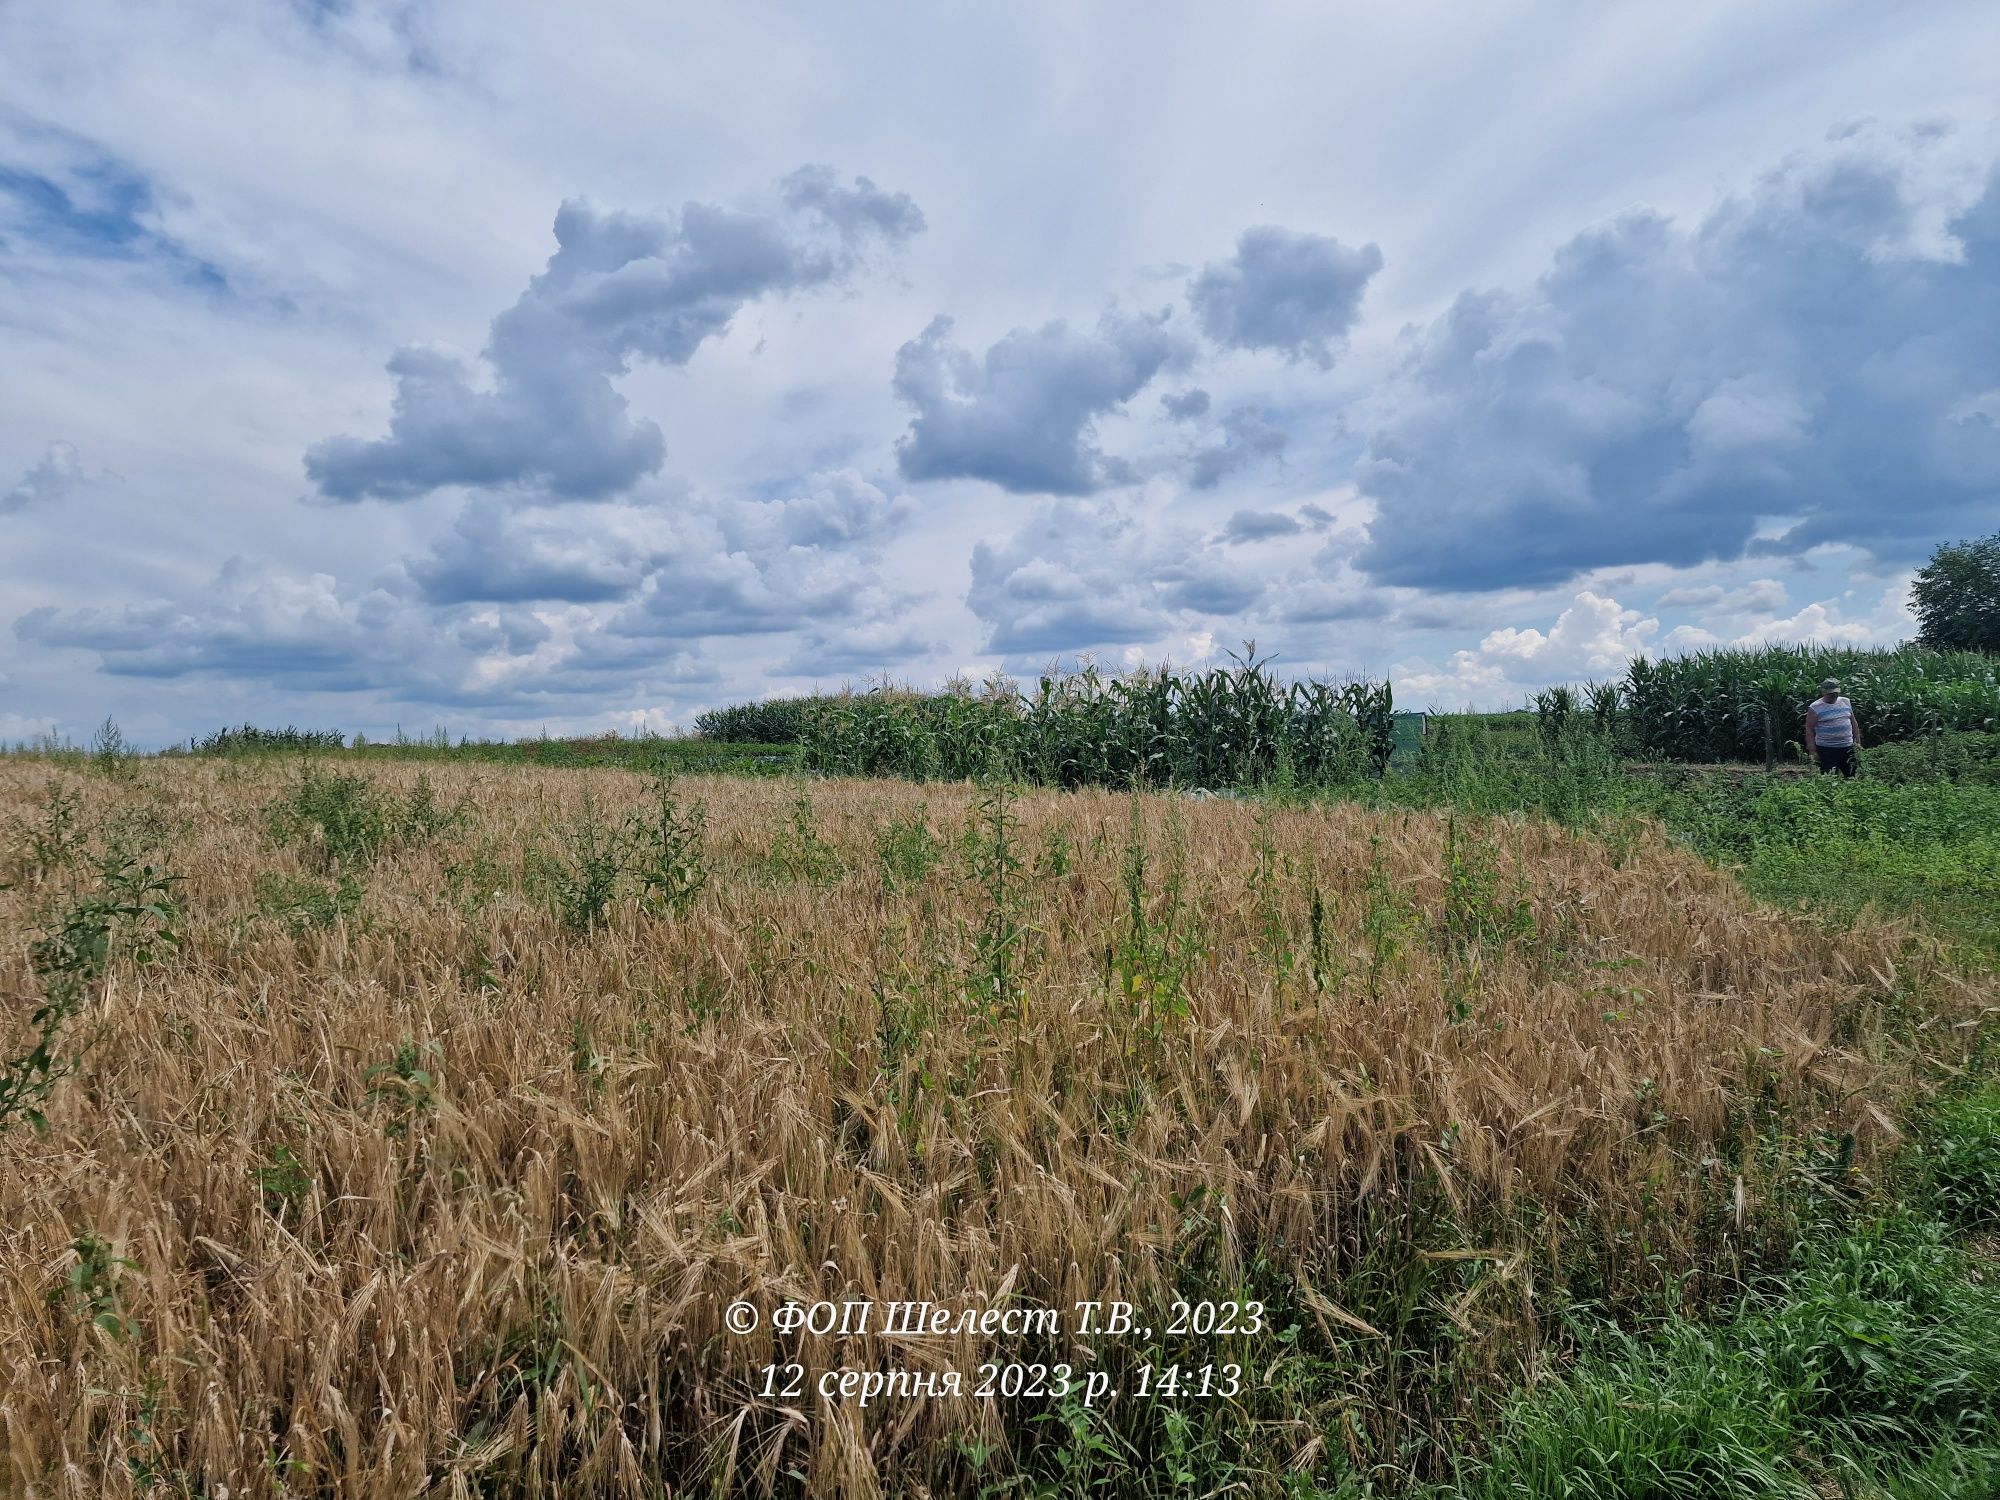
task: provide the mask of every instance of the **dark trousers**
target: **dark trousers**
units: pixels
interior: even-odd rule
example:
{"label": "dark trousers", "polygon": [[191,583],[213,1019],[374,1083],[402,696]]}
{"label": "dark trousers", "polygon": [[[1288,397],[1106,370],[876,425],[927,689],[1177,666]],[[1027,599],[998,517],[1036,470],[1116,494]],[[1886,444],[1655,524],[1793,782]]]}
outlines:
{"label": "dark trousers", "polygon": [[1857,770],[1857,758],[1856,747],[1851,745],[1839,747],[1816,747],[1819,772],[1823,774],[1835,772],[1846,778],[1855,777]]}

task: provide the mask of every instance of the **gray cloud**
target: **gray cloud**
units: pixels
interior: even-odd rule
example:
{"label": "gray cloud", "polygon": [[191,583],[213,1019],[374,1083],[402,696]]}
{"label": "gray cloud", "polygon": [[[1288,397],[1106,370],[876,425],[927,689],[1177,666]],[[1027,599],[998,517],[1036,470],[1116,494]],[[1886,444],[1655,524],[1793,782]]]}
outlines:
{"label": "gray cloud", "polygon": [[1274,537],[1301,534],[1306,528],[1297,518],[1283,512],[1238,510],[1231,517],[1222,534],[1223,540],[1229,543],[1242,543],[1260,541]]}
{"label": "gray cloud", "polygon": [[504,653],[510,655],[526,655],[551,641],[553,633],[547,623],[530,611],[520,607],[498,610],[492,617],[469,617],[457,623],[452,632],[454,639],[468,650],[477,654]]}
{"label": "gray cloud", "polygon": [[1277,350],[1291,357],[1330,366],[1335,348],[1355,324],[1364,288],[1384,262],[1374,243],[1351,248],[1332,238],[1287,230],[1273,225],[1245,230],[1231,259],[1208,264],[1189,284],[1188,298],[1203,331],[1218,344],[1233,348]]}
{"label": "gray cloud", "polygon": [[[1953,218],[1928,180],[1934,131],[1898,136],[1862,129],[1809,157],[1792,159],[1691,227],[1638,211],[1574,238],[1528,291],[1467,293],[1414,341],[1356,477],[1379,509],[1360,561],[1381,582],[1472,590],[1560,583],[1585,569],[1655,561],[1679,566],[1846,540],[1898,559],[1988,525],[2000,487],[2000,369],[2000,175]],[[1782,539],[1754,539],[1761,516],[1797,517]]]}
{"label": "gray cloud", "polygon": [[51,504],[61,501],[87,482],[77,450],[72,444],[58,440],[49,443],[42,457],[0,496],[0,514],[21,510],[32,504]]}
{"label": "gray cloud", "polygon": [[1208,615],[1236,615],[1255,605],[1263,596],[1267,586],[1262,578],[1232,561],[1213,554],[1202,554],[1183,562],[1164,565],[1153,575],[1162,601],[1174,607]]}
{"label": "gray cloud", "polygon": [[1249,407],[1232,409],[1222,422],[1223,441],[1196,450],[1190,468],[1190,484],[1197,490],[1214,488],[1227,476],[1262,459],[1282,454],[1287,444],[1286,433],[1268,422],[1260,411]]}
{"label": "gray cloud", "polygon": [[387,595],[341,598],[330,575],[297,576],[232,557],[196,602],[160,600],[114,608],[35,608],[17,619],[14,632],[21,640],[45,646],[80,648],[99,652],[104,671],[114,676],[174,678],[196,675],[219,675],[278,681],[311,689],[354,690],[380,684],[368,645],[372,632],[389,614],[407,614]]}
{"label": "gray cloud", "polygon": [[1655,602],[1658,608],[1700,609],[1719,617],[1774,612],[1788,605],[1788,594],[1783,584],[1773,579],[1755,579],[1729,590],[1718,584],[1676,587],[1661,594]]}
{"label": "gray cloud", "polygon": [[798,169],[780,182],[781,199],[793,212],[815,215],[856,243],[872,234],[891,244],[914,236],[926,228],[922,213],[908,194],[884,192],[865,176],[858,176],[851,188],[841,185],[833,168],[813,163]]}
{"label": "gray cloud", "polygon": [[978,358],[951,341],[952,320],[941,316],[898,352],[893,390],[916,414],[897,447],[900,470],[907,479],[979,478],[1013,492],[1082,495],[1133,478],[1130,465],[1099,450],[1094,439],[1097,419],[1122,407],[1161,371],[1185,361],[1190,350],[1167,316],[1128,316],[1109,310],[1091,332],[1078,331],[1061,321],[1010,332]]}
{"label": "gray cloud", "polygon": [[1148,640],[1171,628],[1173,620],[1157,601],[1144,534],[1132,518],[1109,506],[1058,501],[1045,504],[1015,533],[999,541],[982,540],[973,549],[968,606],[989,627],[987,650],[1010,654],[1072,651]]}
{"label": "gray cloud", "polygon": [[740,308],[760,297],[839,283],[877,247],[897,245],[922,229],[922,215],[906,195],[884,193],[865,178],[843,188],[828,167],[807,167],[782,181],[776,213],[689,202],[671,219],[602,212],[581,201],[564,202],[554,225],[559,248],[514,306],[494,319],[483,358],[492,375],[491,389],[480,388],[467,362],[437,351],[406,347],[388,362],[397,383],[389,434],[384,440],[331,437],[308,449],[305,469],[328,500],[409,499],[444,485],[535,487],[564,498],[598,498],[618,493],[663,464],[665,443],[656,423],[633,419],[612,382],[635,359],[685,365],[703,342],[724,332]]}
{"label": "gray cloud", "polygon": [[848,469],[811,476],[798,495],[776,501],[732,501],[675,517],[673,539],[657,548],[640,591],[604,621],[602,649],[616,653],[619,641],[755,636],[802,630],[832,633],[872,630],[905,614],[913,599],[884,587],[880,579],[881,547],[906,518],[910,509]]}
{"label": "gray cloud", "polygon": [[35,609],[16,620],[16,637],[40,646],[95,651],[106,675],[131,679],[229,681],[303,694],[369,694],[387,702],[522,715],[549,710],[573,712],[577,700],[609,692],[714,682],[719,674],[690,650],[608,641],[587,622],[563,642],[544,620],[522,608],[435,610],[388,586],[344,592],[329,574],[300,575],[238,556],[225,564],[208,586],[186,600],[157,600],[115,608]]}
{"label": "gray cloud", "polygon": [[909,518],[912,506],[902,497],[893,499],[852,469],[811,475],[801,493],[777,500],[740,502],[727,508],[718,518],[732,546],[764,551],[786,547],[879,549],[879,545]]}
{"label": "gray cloud", "polygon": [[1235,615],[1253,606],[1265,593],[1265,580],[1178,530],[1150,528],[1125,510],[1101,501],[1056,500],[1044,503],[1018,530],[1003,539],[982,541],[974,548],[968,606],[989,626],[988,650],[1012,656],[1063,653],[1156,640],[1207,615]]}
{"label": "gray cloud", "polygon": [[781,676],[857,679],[945,651],[945,644],[924,636],[919,629],[887,620],[867,625],[806,631],[792,652],[777,664],[775,672]]}
{"label": "gray cloud", "polygon": [[517,602],[541,600],[586,603],[625,598],[641,585],[652,559],[628,538],[568,515],[535,519],[514,514],[492,502],[471,503],[462,509],[451,532],[428,556],[410,565],[411,576],[429,603],[447,605],[476,601]]}
{"label": "gray cloud", "polygon": [[1196,387],[1179,393],[1170,393],[1162,396],[1161,405],[1167,415],[1177,421],[1189,421],[1206,414],[1210,407],[1211,397],[1207,390]]}

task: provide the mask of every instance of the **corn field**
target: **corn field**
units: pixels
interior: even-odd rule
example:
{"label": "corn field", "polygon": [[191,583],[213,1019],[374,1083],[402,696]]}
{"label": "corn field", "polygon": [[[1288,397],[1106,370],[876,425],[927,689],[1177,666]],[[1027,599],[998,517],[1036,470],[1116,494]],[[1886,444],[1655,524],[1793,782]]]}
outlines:
{"label": "corn field", "polygon": [[1821,680],[1834,677],[1854,706],[1868,745],[1908,740],[1945,730],[1992,730],[2000,727],[2000,659],[1977,652],[1937,652],[1911,647],[1880,651],[1773,645],[1757,650],[1717,650],[1662,660],[1633,659],[1622,685],[1623,720],[1638,749],[1653,756],[1697,762],[1764,759],[1765,714],[1770,713],[1778,746],[1800,739],[1806,704],[1818,695]]}
{"label": "corn field", "polygon": [[883,691],[815,700],[808,712],[804,737],[806,765],[832,774],[956,781],[1000,772],[1055,787],[1213,787],[1257,785],[1288,778],[1302,785],[1343,784],[1382,774],[1392,751],[1393,703],[1388,683],[1286,682],[1250,653],[1228,666],[1190,675],[1160,670],[1112,676],[1090,666],[1074,673],[1042,676],[1033,693],[950,691],[933,695]]}
{"label": "corn field", "polygon": [[[42,1497],[907,1496],[1169,1493],[1162,1475],[1200,1474],[1200,1491],[1275,1496],[1357,1475],[1434,1474],[1444,1447],[1549,1355],[1567,1305],[1701,1307],[1786,1241],[1770,1207],[1801,1173],[1860,1171],[1894,1138],[1890,1109],[1913,1075],[1888,1019],[1914,984],[1957,993],[1896,928],[1866,919],[1833,935],[1752,903],[1731,880],[1655,835],[1605,842],[1525,820],[894,782],[685,779],[460,763],[369,765],[365,776],[187,757],[75,775],[27,759],[0,763],[0,992],[14,998],[0,1062],[44,1123],[0,1117],[0,1493]],[[1262,1330],[1189,1341],[771,1332],[785,1299],[926,1299],[972,1307],[1257,1297]],[[1124,1382],[1108,1404],[992,1396],[850,1402],[771,1391],[768,1368],[974,1370],[985,1360],[1067,1360]],[[1222,1358],[1246,1372],[1227,1398],[1148,1400],[1129,1395],[1141,1361]],[[1053,720],[1182,700],[1152,688],[1048,709]],[[57,1025],[37,1051],[18,1026],[37,996],[61,996]],[[747,1336],[723,1322],[738,1300],[763,1314]],[[1222,743],[1272,747],[1281,719]],[[1102,764],[1057,758],[1048,769],[1081,780]]]}

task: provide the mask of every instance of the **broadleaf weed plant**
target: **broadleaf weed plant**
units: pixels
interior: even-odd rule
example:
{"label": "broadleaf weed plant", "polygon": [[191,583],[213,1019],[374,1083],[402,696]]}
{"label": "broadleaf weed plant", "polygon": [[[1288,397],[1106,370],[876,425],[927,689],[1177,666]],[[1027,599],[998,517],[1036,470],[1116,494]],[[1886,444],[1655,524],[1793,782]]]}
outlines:
{"label": "broadleaf weed plant", "polygon": [[1020,850],[1022,839],[1016,807],[1017,793],[1009,780],[995,778],[982,789],[970,815],[965,840],[970,877],[983,893],[983,908],[973,940],[968,989],[990,1016],[1020,1014],[1023,1001],[1019,979],[1017,953],[1029,929],[1021,916],[1024,864]]}
{"label": "broadleaf weed plant", "polygon": [[107,855],[97,863],[97,888],[74,903],[51,929],[30,946],[30,963],[43,988],[42,1002],[27,1019],[34,1041],[26,1050],[0,1060],[0,1132],[19,1118],[44,1131],[47,1123],[42,1108],[57,1083],[79,1067],[78,1057],[60,1052],[61,1032],[103,978],[122,934],[124,952],[135,964],[147,965],[181,946],[172,889],[181,878],[126,854]]}
{"label": "broadleaf weed plant", "polygon": [[815,812],[810,795],[802,789],[794,797],[786,822],[773,839],[768,858],[768,865],[782,877],[815,885],[835,884],[844,872],[844,864],[838,850],[818,832],[815,821]]}

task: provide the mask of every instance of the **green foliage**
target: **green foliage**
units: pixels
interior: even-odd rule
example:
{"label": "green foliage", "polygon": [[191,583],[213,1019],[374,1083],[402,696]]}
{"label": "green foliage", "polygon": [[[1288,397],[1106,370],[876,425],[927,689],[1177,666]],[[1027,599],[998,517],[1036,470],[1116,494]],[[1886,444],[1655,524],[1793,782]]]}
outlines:
{"label": "green foliage", "polygon": [[920,885],[941,860],[943,847],[928,823],[925,804],[920,804],[914,813],[892,820],[877,833],[876,848],[886,884],[892,889],[909,889]]}
{"label": "green foliage", "polygon": [[294,1222],[315,1181],[296,1153],[287,1145],[281,1143],[274,1146],[266,1159],[250,1171],[252,1180],[257,1187],[267,1211],[282,1221]]}
{"label": "green foliage", "polygon": [[1489,838],[1462,836],[1455,815],[1447,823],[1444,900],[1435,923],[1435,935],[1444,960],[1447,1010],[1455,1023],[1469,1019],[1478,994],[1486,956],[1515,942],[1533,942],[1537,931],[1531,902],[1525,888],[1502,893]]}
{"label": "green foliage", "polygon": [[303,844],[310,862],[322,873],[368,866],[387,848],[419,846],[462,824],[470,809],[469,797],[449,807],[441,802],[427,773],[420,773],[410,793],[402,800],[380,789],[365,775],[328,770],[315,759],[302,760],[297,780],[268,808],[268,827],[273,841],[281,845]]}
{"label": "green foliage", "polygon": [[1927,1153],[1935,1195],[1941,1214],[1957,1229],[1985,1233],[2000,1231],[2000,1082],[1988,1082],[1942,1101],[1928,1123]]}
{"label": "green foliage", "polygon": [[1606,1328],[1592,1335],[1588,1354],[1569,1372],[1518,1394],[1507,1403],[1486,1454],[1463,1462],[1456,1481],[1429,1493],[1467,1500],[1648,1500],[1652,1497],[1809,1497],[1832,1493],[1978,1497],[2000,1470],[2000,1287],[1977,1278],[1974,1265],[1931,1221],[1906,1212],[1844,1232],[1820,1231],[1808,1236],[1792,1269],[1757,1284],[1730,1321],[1711,1328],[1675,1319],[1646,1341]]}
{"label": "green foliage", "polygon": [[1834,1239],[1806,1241],[1797,1269],[1768,1287],[1739,1330],[1740,1340],[1787,1395],[1789,1405],[1805,1423],[1855,1442],[1908,1442],[1921,1436],[2000,1441],[2000,1287],[1967,1285],[1970,1262],[1946,1238],[1942,1224],[1910,1215],[1900,1215]]}
{"label": "green foliage", "polygon": [[1716,650],[1656,661],[1641,657],[1631,661],[1624,684],[1624,715],[1635,743],[1649,755],[1685,761],[1763,761],[1765,711],[1771,711],[1781,745],[1800,738],[1805,709],[1823,679],[1834,677],[1855,707],[1867,746],[1907,740],[1949,729],[2000,730],[2000,659],[1970,651],[1939,652],[1912,646],[1874,651],[1841,648],[1773,645],[1758,649]]}
{"label": "green foliage", "polygon": [[1679,1325],[1653,1345],[1609,1334],[1603,1352],[1508,1407],[1484,1463],[1469,1468],[1459,1484],[1436,1493],[1471,1500],[1813,1500],[1816,1492],[1794,1469],[1786,1452],[1792,1436],[1786,1409],[1771,1405],[1772,1393],[1754,1369],[1696,1327]]}
{"label": "green foliage", "polygon": [[[1601,832],[1614,853],[1633,838],[1655,837],[1629,816],[1648,814],[1708,859],[1736,867],[1753,893],[1791,906],[1806,901],[1829,920],[1846,921],[1870,903],[1891,912],[1920,910],[1933,928],[1976,949],[2000,956],[2000,788],[1969,776],[1958,781],[1872,776],[1881,748],[1864,752],[1864,775],[1854,781],[1676,769],[1657,775],[1630,774],[1593,724],[1574,718],[1557,734],[1504,730],[1473,716],[1434,717],[1419,755],[1362,791],[1376,805],[1452,808],[1478,814],[1534,813]],[[1968,737],[1970,748],[1939,752],[1943,764],[1969,763],[1986,737]]]}
{"label": "green foliage", "polygon": [[26,872],[37,884],[70,867],[78,860],[88,840],[81,816],[84,804],[79,790],[54,777],[43,786],[43,815],[32,823],[14,814],[9,820],[9,831],[16,848],[10,861],[15,872]]}
{"label": "green foliage", "polygon": [[553,847],[543,844],[529,848],[525,863],[530,880],[549,897],[566,932],[586,934],[599,924],[628,882],[642,908],[659,916],[685,913],[706,887],[710,872],[705,849],[706,807],[699,801],[685,801],[672,775],[662,771],[652,779],[648,807],[615,824],[601,813],[594,797],[586,793],[576,815],[561,828]]}
{"label": "green foliage", "polygon": [[825,694],[767,699],[737,704],[704,712],[695,718],[695,732],[702,740],[732,742],[755,742],[772,745],[792,745],[803,738],[808,719],[815,706],[827,701]]}
{"label": "green foliage", "polygon": [[639,884],[642,904],[656,912],[680,914],[690,906],[707,885],[709,871],[705,853],[706,807],[701,801],[684,801],[670,772],[656,772],[651,783],[651,810],[631,822],[632,854],[629,868]]}
{"label": "green foliage", "polygon": [[1919,642],[1936,650],[2000,652],[2000,532],[1988,537],[1939,546],[1912,582],[1911,603],[1920,623]]}
{"label": "green foliage", "polygon": [[767,859],[769,867],[783,878],[821,885],[835,884],[844,872],[844,865],[838,850],[818,833],[812,803],[808,793],[801,789],[794,798],[785,824],[774,837]]}
{"label": "green foliage", "polygon": [[1367,980],[1370,1001],[1380,1000],[1382,981],[1399,967],[1407,940],[1418,924],[1412,905],[1388,877],[1379,835],[1370,835],[1370,861],[1365,883],[1361,930],[1368,956]]}
{"label": "green foliage", "polygon": [[1163,670],[1108,676],[1091,664],[1074,673],[1045,675],[1030,695],[996,682],[978,696],[962,683],[935,695],[888,688],[815,700],[809,710],[802,743],[807,765],[833,774],[971,780],[998,773],[1054,786],[1264,786],[1281,779],[1292,785],[1346,786],[1383,773],[1393,749],[1393,703],[1387,683],[1282,682],[1248,644],[1229,666],[1189,675]]}
{"label": "green foliage", "polygon": [[531,876],[550,896],[563,929],[573,934],[589,933],[604,919],[629,860],[628,832],[604,820],[593,797],[586,794],[577,815],[561,829],[554,849],[539,846],[529,849],[526,862]]}
{"label": "green foliage", "polygon": [[970,876],[987,898],[975,939],[967,989],[988,1013],[1018,1015],[1022,998],[1018,986],[1016,953],[1027,931],[1020,914],[1023,867],[1019,821],[1014,809],[1014,789],[1004,781],[994,781],[983,789],[970,815],[965,841]]}
{"label": "green foliage", "polygon": [[75,1316],[122,1342],[137,1336],[139,1326],[126,1314],[120,1282],[125,1271],[137,1268],[132,1260],[112,1254],[111,1246],[94,1232],[84,1231],[75,1236],[70,1247],[77,1259],[66,1277]]}
{"label": "green foliage", "polygon": [[420,1045],[413,1038],[403,1037],[388,1060],[369,1066],[361,1077],[367,1088],[364,1101],[368,1106],[387,1107],[391,1116],[385,1131],[392,1136],[405,1135],[414,1119],[434,1109],[441,1086],[442,1048],[434,1039]]}
{"label": "green foliage", "polygon": [[0,1060],[0,1132],[4,1132],[17,1118],[25,1120],[38,1130],[46,1129],[46,1120],[41,1111],[56,1083],[76,1070],[76,1058],[60,1056],[56,1050],[60,1029],[77,1008],[81,997],[72,991],[54,993],[30,1014],[28,1024],[36,1039],[26,1051]]}
{"label": "green foliage", "polygon": [[294,934],[315,930],[330,930],[357,911],[365,891],[357,876],[342,872],[336,880],[322,881],[307,877],[259,876],[256,888],[259,913],[274,920]]}
{"label": "green foliage", "polygon": [[43,987],[42,1003],[30,1013],[27,1025],[35,1040],[25,1051],[0,1059],[0,1132],[21,1118],[39,1130],[47,1128],[42,1108],[57,1082],[77,1070],[78,1058],[58,1052],[61,1029],[82,1005],[119,950],[135,964],[147,965],[181,944],[172,924],[179,918],[171,893],[179,879],[127,853],[113,852],[98,860],[96,888],[71,905],[56,924],[30,946],[30,965]]}
{"label": "green foliage", "polygon": [[120,728],[112,717],[108,716],[94,733],[89,760],[91,769],[106,776],[119,777],[127,775],[136,767],[137,753],[126,742]]}
{"label": "green foliage", "polygon": [[1865,773],[1870,780],[1895,784],[1935,781],[2000,786],[2000,732],[1942,732],[1903,743],[1876,746],[1866,751],[1864,759]]}
{"label": "green foliage", "polygon": [[306,842],[312,862],[323,871],[342,865],[369,865],[391,836],[386,805],[366,776],[325,771],[315,760],[301,763],[298,779],[269,809],[272,840],[281,845]]}
{"label": "green foliage", "polygon": [[1370,799],[1395,805],[1447,806],[1471,813],[1533,812],[1567,823],[1586,822],[1622,800],[1626,778],[1613,742],[1597,729],[1592,717],[1571,712],[1537,720],[1532,734],[1496,733],[1483,722],[1456,715],[1433,718],[1417,756],[1367,789]]}
{"label": "green foliage", "polygon": [[289,725],[281,729],[263,729],[246,723],[237,727],[226,727],[190,740],[189,749],[191,754],[221,756],[279,752],[308,753],[341,750],[346,742],[339,730],[303,730]]}
{"label": "green foliage", "polygon": [[419,772],[407,799],[391,812],[390,823],[394,837],[406,845],[425,844],[461,826],[469,815],[470,801],[468,796],[449,806],[442,802],[427,772]]}
{"label": "green foliage", "polygon": [[358,736],[348,754],[356,759],[383,758],[532,765],[569,769],[614,767],[640,771],[687,774],[774,775],[797,766],[797,745],[727,742],[646,734],[627,738],[614,733],[566,738],[542,737],[515,741],[414,739],[403,737],[373,744]]}
{"label": "green foliage", "polygon": [[1651,785],[1631,800],[1634,809],[1654,812],[1709,858],[1739,864],[1746,884],[1759,895],[1792,903],[1806,901],[1831,920],[1848,919],[1867,903],[1898,911],[1920,909],[1935,928],[2000,954],[2000,787],[1943,783],[1895,785],[1821,777],[1791,783],[1757,776],[1737,785],[1699,780],[1682,787]]}
{"label": "green foliage", "polygon": [[1191,1013],[1188,980],[1207,953],[1188,886],[1184,828],[1170,815],[1164,859],[1156,860],[1148,838],[1141,802],[1134,798],[1122,872],[1127,915],[1112,961],[1116,971],[1119,995],[1156,1043],[1164,1036],[1167,1024]]}

